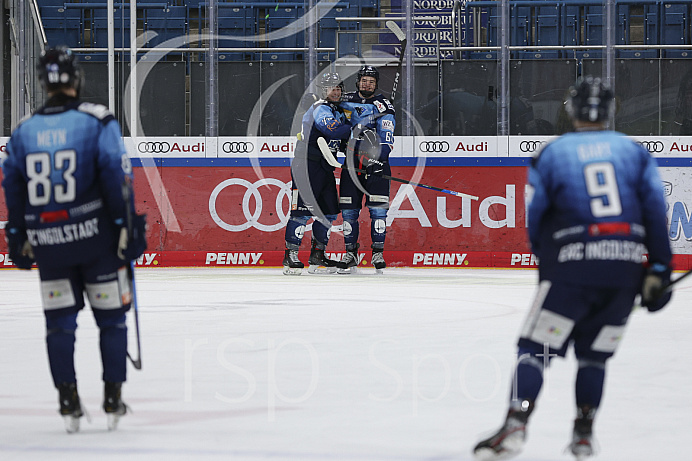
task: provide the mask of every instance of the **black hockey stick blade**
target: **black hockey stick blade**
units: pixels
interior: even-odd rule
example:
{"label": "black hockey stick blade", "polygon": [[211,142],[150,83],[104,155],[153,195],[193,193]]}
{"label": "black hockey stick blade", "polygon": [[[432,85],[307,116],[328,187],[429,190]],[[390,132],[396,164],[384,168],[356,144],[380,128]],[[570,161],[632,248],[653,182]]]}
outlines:
{"label": "black hockey stick blade", "polygon": [[[418,183],[412,181],[383,174],[377,174],[377,175],[389,180],[409,184],[413,186],[432,190],[473,200],[478,200],[479,197],[459,192]],[[332,166],[336,168],[343,168],[343,165],[336,160],[330,150],[326,141],[322,136],[316,141],[325,160]],[[366,170],[356,168],[354,171],[361,173],[367,173]]]}

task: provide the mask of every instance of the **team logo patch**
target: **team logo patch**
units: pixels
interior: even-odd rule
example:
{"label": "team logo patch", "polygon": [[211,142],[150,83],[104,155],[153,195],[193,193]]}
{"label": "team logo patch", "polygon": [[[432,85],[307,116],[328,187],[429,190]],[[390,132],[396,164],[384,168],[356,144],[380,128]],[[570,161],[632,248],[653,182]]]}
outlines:
{"label": "team logo patch", "polygon": [[375,222],[374,227],[376,233],[380,234],[385,233],[386,229],[386,224],[385,220],[381,219],[377,219]]}
{"label": "team logo patch", "polygon": [[377,100],[373,101],[374,106],[375,105],[379,112],[385,112],[387,109],[387,107],[381,102]]}

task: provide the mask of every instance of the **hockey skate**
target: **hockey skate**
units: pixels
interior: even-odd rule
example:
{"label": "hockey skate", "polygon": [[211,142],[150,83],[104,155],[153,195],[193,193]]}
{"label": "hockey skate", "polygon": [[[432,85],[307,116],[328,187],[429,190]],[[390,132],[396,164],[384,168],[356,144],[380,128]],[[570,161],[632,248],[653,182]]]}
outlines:
{"label": "hockey skate", "polygon": [[65,428],[68,433],[74,433],[79,431],[80,425],[80,419],[84,414],[82,410],[80,399],[77,390],[76,383],[63,383],[58,387],[59,393],[60,413],[63,417]]}
{"label": "hockey skate", "polygon": [[285,249],[285,255],[283,261],[283,275],[300,275],[305,265],[299,260],[298,255],[298,250],[293,250]]}
{"label": "hockey skate", "polygon": [[121,399],[121,389],[122,383],[106,382],[104,386],[104,399],[103,408],[107,415],[107,424],[108,430],[116,430],[120,417],[127,413],[128,407]]}
{"label": "hockey skate", "polygon": [[383,250],[373,250],[372,259],[372,263],[375,268],[377,274],[383,274],[383,269],[386,268],[386,263],[383,256]]}
{"label": "hockey skate", "polygon": [[317,248],[316,240],[315,242],[313,239],[311,252],[308,263],[309,262],[308,273],[313,274],[334,274],[340,269],[345,269],[346,267],[345,263],[327,258],[324,253],[324,249]]}
{"label": "hockey skate", "polygon": [[347,251],[341,262],[347,267],[339,269],[338,272],[340,274],[353,274],[357,273],[357,269],[359,261],[358,251],[359,247],[359,244],[356,244],[355,248]]}
{"label": "hockey skate", "polygon": [[532,410],[532,404],[528,401],[523,401],[521,410],[510,409],[505,422],[498,432],[477,444],[473,451],[476,460],[483,461],[492,461],[509,459],[519,454],[522,450],[525,443],[526,435],[526,427],[529,416]]}
{"label": "hockey skate", "polygon": [[575,457],[577,461],[582,461],[595,454],[592,428],[595,409],[587,406],[578,408],[578,415],[574,423],[573,438],[568,448]]}

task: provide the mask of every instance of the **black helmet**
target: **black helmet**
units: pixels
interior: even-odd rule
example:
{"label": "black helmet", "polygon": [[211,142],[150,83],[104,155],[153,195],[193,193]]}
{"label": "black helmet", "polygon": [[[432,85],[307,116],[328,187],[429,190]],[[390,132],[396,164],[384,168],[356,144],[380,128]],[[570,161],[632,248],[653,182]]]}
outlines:
{"label": "black helmet", "polygon": [[573,119],[590,122],[602,122],[608,119],[614,109],[614,96],[610,87],[599,78],[588,75],[579,79],[575,85],[569,89],[569,96],[566,102],[566,110],[569,116]]}
{"label": "black helmet", "polygon": [[[378,88],[379,78],[379,71],[375,67],[367,65],[363,65],[360,69],[357,74],[356,86],[356,90],[360,91],[359,85],[361,78],[366,76],[374,78],[376,83],[375,88],[376,89]],[[372,94],[370,91],[369,94],[362,93],[367,97],[371,96]]]}
{"label": "black helmet", "polygon": [[63,46],[52,48],[48,48],[42,54],[38,62],[37,67],[39,78],[46,91],[54,91],[64,87],[75,88],[79,94],[83,80],[83,73],[76,57],[70,49]]}
{"label": "black helmet", "polygon": [[333,87],[339,87],[343,93],[344,86],[342,81],[338,73],[326,73],[321,76],[319,84],[322,91],[321,97],[326,100]]}
{"label": "black helmet", "polygon": [[368,128],[363,129],[360,131],[355,127],[347,144],[347,151],[354,151],[359,156],[364,156],[375,160],[379,159],[381,148],[380,140],[375,130]]}

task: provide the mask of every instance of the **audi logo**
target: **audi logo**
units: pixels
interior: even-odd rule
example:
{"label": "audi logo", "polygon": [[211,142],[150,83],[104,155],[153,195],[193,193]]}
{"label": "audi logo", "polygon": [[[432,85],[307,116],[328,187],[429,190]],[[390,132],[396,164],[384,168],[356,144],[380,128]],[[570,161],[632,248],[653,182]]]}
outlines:
{"label": "audi logo", "polygon": [[640,145],[644,147],[649,150],[650,153],[659,153],[663,152],[664,148],[664,146],[663,142],[659,141],[644,141],[640,142],[636,142]]}
{"label": "audi logo", "polygon": [[425,141],[420,143],[419,148],[421,152],[448,152],[450,147],[449,143],[445,141]]}
{"label": "audi logo", "polygon": [[544,141],[522,141],[519,147],[521,152],[527,153],[532,152],[534,152],[541,148],[546,142]]}
{"label": "audi logo", "polygon": [[166,142],[140,142],[138,145],[138,149],[140,153],[165,153],[170,151],[170,144]]}
{"label": "audi logo", "polygon": [[[268,232],[278,231],[285,226],[290,214],[284,211],[283,202],[286,197],[290,204],[291,194],[290,182],[286,183],[274,178],[266,178],[253,183],[241,178],[232,178],[223,181],[215,187],[210,196],[209,203],[209,211],[212,218],[221,228],[233,232],[240,232],[253,227],[261,231]],[[216,205],[217,197],[228,186],[241,186],[246,188],[241,205],[246,222],[239,224],[228,224],[218,214]],[[260,223],[259,219],[263,211],[263,201],[260,192],[260,186],[268,186],[270,185],[279,187],[279,191],[275,201],[275,212],[269,214],[278,218],[278,222],[271,224]],[[250,207],[250,198],[254,198],[254,212]]]}
{"label": "audi logo", "polygon": [[251,153],[254,149],[254,145],[250,142],[225,142],[222,146],[223,151],[226,153]]}

